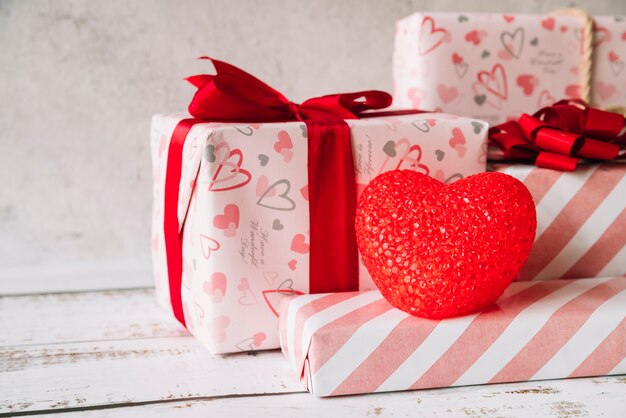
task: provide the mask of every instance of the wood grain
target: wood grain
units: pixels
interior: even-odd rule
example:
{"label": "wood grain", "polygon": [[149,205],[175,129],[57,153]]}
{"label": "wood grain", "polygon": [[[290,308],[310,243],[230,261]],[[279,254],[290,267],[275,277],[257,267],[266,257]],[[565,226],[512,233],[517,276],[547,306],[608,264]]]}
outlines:
{"label": "wood grain", "polygon": [[173,317],[156,303],[153,289],[136,289],[75,293],[67,293],[0,297],[0,346],[101,340],[185,336],[189,334]]}
{"label": "wood grain", "polygon": [[76,262],[55,264],[50,263],[7,267],[0,266],[0,295],[35,294],[103,290],[136,288],[153,286],[153,274],[150,262],[145,259],[141,261],[134,260]]}
{"label": "wood grain", "polygon": [[585,417],[622,417],[626,407],[625,382],[624,378],[604,377],[595,379],[582,379],[466,387],[317,399],[306,393],[263,396],[243,396],[184,400],[173,402],[164,402],[142,405],[127,405],[109,409],[87,410],[71,415],[77,418],[125,417],[131,418],[156,417],[172,418],[215,417],[265,417],[269,418],[294,417],[302,418],[313,417],[480,417]]}
{"label": "wood grain", "polygon": [[192,337],[174,337],[77,343],[16,347],[0,352],[0,364],[2,387],[0,391],[0,412],[37,411],[52,409],[103,406],[114,404],[206,397],[294,392],[302,392],[303,388],[280,351],[263,352],[256,355],[242,354],[219,357],[211,355]]}

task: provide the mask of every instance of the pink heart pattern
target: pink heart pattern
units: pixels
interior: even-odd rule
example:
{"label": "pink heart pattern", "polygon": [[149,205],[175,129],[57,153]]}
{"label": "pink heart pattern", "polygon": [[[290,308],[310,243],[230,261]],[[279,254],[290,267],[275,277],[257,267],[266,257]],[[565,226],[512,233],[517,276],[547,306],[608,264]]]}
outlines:
{"label": "pink heart pattern", "polygon": [[465,155],[467,149],[466,146],[467,142],[464,133],[458,128],[454,128],[452,131],[452,136],[449,140],[449,144],[452,149],[456,150],[459,156],[462,157]]}
{"label": "pink heart pattern", "polygon": [[211,257],[212,253],[220,249],[220,243],[214,239],[206,235],[200,234],[200,245],[205,259],[209,259]]}
{"label": "pink heart pattern", "polygon": [[446,40],[448,33],[445,29],[437,28],[434,21],[431,17],[424,17],[420,26],[418,50],[419,55],[425,55],[433,51],[441,45]]}
{"label": "pink heart pattern", "polygon": [[240,219],[240,214],[238,206],[234,204],[229,204],[225,206],[223,214],[219,214],[214,217],[213,223],[216,228],[224,230],[224,235],[227,237],[234,237],[236,234]]}
{"label": "pink heart pattern", "polygon": [[240,305],[248,306],[257,304],[257,300],[255,294],[251,291],[250,284],[247,278],[242,277],[237,287],[238,291],[240,292],[240,296],[238,300]]}
{"label": "pink heart pattern", "polygon": [[504,68],[501,64],[497,64],[489,71],[484,70],[478,72],[477,77],[480,84],[486,88],[487,92],[503,100],[508,99],[508,82]]}
{"label": "pink heart pattern", "polygon": [[[394,146],[394,154],[386,157],[377,173],[381,173],[391,169],[411,169],[422,172],[425,174],[429,174],[429,167],[421,162],[423,153],[421,147],[416,144],[411,144],[408,138],[402,138],[392,143]],[[418,121],[412,123],[420,131],[429,134],[431,123],[427,120]]]}
{"label": "pink heart pattern", "polygon": [[216,192],[233,190],[244,186],[251,181],[251,175],[249,171],[242,168],[243,158],[243,152],[239,149],[230,149],[228,142],[222,141],[215,148],[216,156],[219,152],[222,155],[218,162],[214,171],[213,171],[211,180],[209,184],[209,190]]}
{"label": "pink heart pattern", "polygon": [[549,106],[556,102],[556,100],[550,93],[547,89],[543,89],[538,97],[537,108],[540,109],[544,107]]}
{"label": "pink heart pattern", "polygon": [[259,197],[264,195],[264,193],[266,197],[272,197],[276,195],[276,189],[274,188],[269,189],[269,182],[267,177],[263,175],[260,175],[257,181],[256,190],[256,195]]}
{"label": "pink heart pattern", "polygon": [[293,156],[293,143],[290,136],[288,132],[282,130],[278,132],[278,140],[274,143],[274,147],[275,151],[282,155],[285,162],[290,162]]}
{"label": "pink heart pattern", "polygon": [[459,94],[458,89],[454,86],[447,86],[443,84],[438,84],[437,91],[439,96],[444,104],[446,104],[452,101],[457,98]]}
{"label": "pink heart pattern", "polygon": [[533,94],[535,88],[539,83],[539,78],[531,74],[520,74],[517,79],[517,84],[523,91],[524,95],[529,96]]}
{"label": "pink heart pattern", "polygon": [[609,82],[599,81],[595,83],[595,90],[601,99],[605,100],[609,99],[615,95],[617,90],[615,85]]}
{"label": "pink heart pattern", "polygon": [[304,254],[308,253],[310,248],[309,244],[305,242],[305,236],[302,234],[296,234],[293,238],[291,244],[291,250],[297,253]]}
{"label": "pink heart pattern", "polygon": [[480,44],[483,38],[487,36],[487,32],[483,30],[472,30],[465,35],[464,39],[468,42],[476,46]]}
{"label": "pink heart pattern", "polygon": [[226,276],[223,273],[217,272],[212,274],[210,280],[204,282],[203,287],[204,293],[209,296],[213,303],[221,303],[223,299],[226,294],[227,282]]}
{"label": "pink heart pattern", "polygon": [[267,339],[267,334],[263,332],[256,332],[252,337],[244,339],[235,345],[239,351],[255,351],[261,349],[263,344]]}

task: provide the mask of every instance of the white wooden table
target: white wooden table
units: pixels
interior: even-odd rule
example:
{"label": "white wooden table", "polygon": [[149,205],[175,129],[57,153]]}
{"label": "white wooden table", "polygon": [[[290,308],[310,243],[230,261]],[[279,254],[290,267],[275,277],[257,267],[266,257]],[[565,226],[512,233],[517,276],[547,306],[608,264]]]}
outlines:
{"label": "white wooden table", "polygon": [[310,417],[376,417],[380,416],[507,417],[626,417],[626,377],[621,376],[467,387],[318,399],[305,392],[279,351],[234,355],[222,357],[210,355],[155,303],[152,288],[0,296],[0,417],[59,414],[74,417],[193,417],[197,416],[224,417]]}

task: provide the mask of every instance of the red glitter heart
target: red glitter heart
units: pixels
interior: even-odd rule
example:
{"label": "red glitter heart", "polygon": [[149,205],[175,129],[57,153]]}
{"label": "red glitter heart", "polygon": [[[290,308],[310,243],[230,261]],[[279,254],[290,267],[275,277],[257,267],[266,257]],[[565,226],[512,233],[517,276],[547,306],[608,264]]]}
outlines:
{"label": "red glitter heart", "polygon": [[529,192],[521,182],[511,176],[500,173],[483,173],[471,176],[449,185],[412,170],[396,170],[384,173],[372,180],[360,197],[356,217],[356,230],[358,245],[366,267],[383,295],[392,305],[413,315],[436,319],[462,315],[477,311],[494,303],[518,273],[528,256],[535,237],[536,223],[535,205]]}

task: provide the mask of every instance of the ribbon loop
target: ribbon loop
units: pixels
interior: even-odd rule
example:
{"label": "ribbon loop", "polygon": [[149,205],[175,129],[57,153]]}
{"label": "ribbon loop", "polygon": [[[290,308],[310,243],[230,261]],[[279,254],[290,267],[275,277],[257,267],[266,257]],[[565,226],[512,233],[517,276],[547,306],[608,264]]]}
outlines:
{"label": "ribbon loop", "polygon": [[620,133],[624,125],[624,117],[617,113],[609,112],[589,107],[586,111],[584,122],[583,131],[589,135],[595,137],[604,138],[608,140],[615,139]]}
{"label": "ribbon loop", "polygon": [[392,104],[392,97],[388,93],[381,91],[370,90],[360,92],[341,94],[340,99],[341,103],[352,112],[356,114],[371,110],[377,110],[386,108]]}
{"label": "ribbon loop", "polygon": [[576,167],[579,160],[578,158],[571,157],[553,153],[549,152],[540,152],[535,160],[535,164],[539,167],[554,169],[562,171],[573,171]]}
{"label": "ribbon loop", "polygon": [[551,125],[543,121],[538,118],[524,113],[520,117],[518,122],[525,137],[529,139],[534,142],[537,134],[540,129],[546,127],[551,127]]}
{"label": "ribbon loop", "polygon": [[620,148],[617,144],[613,144],[593,139],[587,138],[583,143],[579,151],[578,149],[577,155],[587,159],[606,160],[614,160],[618,155]]}
{"label": "ribbon loop", "polygon": [[624,134],[625,120],[622,115],[589,107],[586,103],[580,100],[562,100],[549,107],[542,108],[533,115],[522,114],[517,121],[510,121],[491,128],[489,133],[490,143],[500,148],[508,159],[527,159],[534,158],[537,166],[572,172],[581,158],[597,160],[612,160],[618,157],[621,145],[626,145],[626,135]]}
{"label": "ribbon loop", "polygon": [[534,142],[536,146],[543,150],[548,151],[567,156],[575,154],[577,150],[582,147],[583,138],[576,134],[555,129],[548,128],[544,128],[537,132]]}

